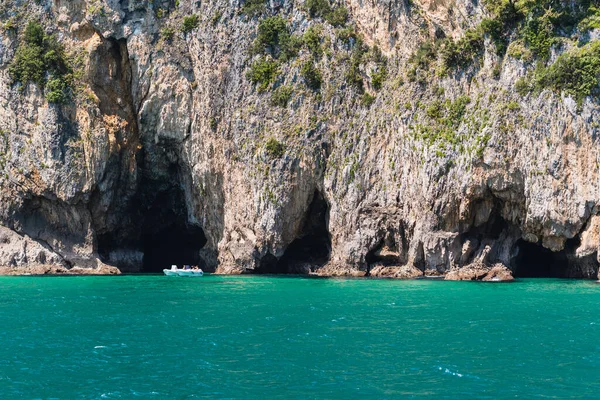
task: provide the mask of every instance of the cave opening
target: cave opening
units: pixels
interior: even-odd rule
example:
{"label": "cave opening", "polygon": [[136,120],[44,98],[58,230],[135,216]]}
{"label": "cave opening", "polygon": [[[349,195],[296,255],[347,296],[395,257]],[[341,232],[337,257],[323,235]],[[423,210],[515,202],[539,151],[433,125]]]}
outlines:
{"label": "cave opening", "polygon": [[515,278],[563,278],[567,277],[568,269],[569,265],[567,255],[565,250],[554,252],[537,243],[533,243],[520,239],[516,244],[518,252],[514,262],[514,269],[513,274]]}
{"label": "cave opening", "polygon": [[[177,265],[180,269],[184,265],[198,266],[202,269],[206,269],[200,254],[207,240],[203,230],[200,226],[188,222],[182,196],[176,195],[177,189],[167,192],[160,192],[153,198],[150,207],[145,207],[143,202],[138,204],[136,212],[132,211],[131,226],[122,228],[119,232],[111,232],[98,236],[98,252],[102,261],[116,266],[124,272],[159,273],[173,265]],[[127,256],[128,251],[141,254],[140,258]]]}
{"label": "cave opening", "polygon": [[168,268],[172,265],[176,265],[181,268],[185,265],[198,266],[205,268],[200,257],[200,250],[206,242],[203,230],[199,227],[192,225],[173,224],[150,233],[146,233],[142,235],[142,245],[143,255],[141,272],[156,273]]}
{"label": "cave opening", "polygon": [[268,253],[261,258],[257,267],[253,273],[260,274],[283,274],[287,273],[287,271],[282,264],[279,264],[277,258],[273,255]]}
{"label": "cave opening", "polygon": [[179,174],[175,166],[171,165],[167,170],[173,179],[169,180],[144,180],[139,195],[141,204],[145,204],[145,207],[139,208],[140,247],[143,254],[141,272],[155,273],[176,264],[180,269],[185,265],[197,265],[201,268],[205,268],[200,257],[200,251],[206,243],[206,237],[201,227],[188,221],[188,212],[183,189],[176,178]]}
{"label": "cave opening", "polygon": [[98,253],[102,261],[118,267],[124,272],[159,273],[175,264],[181,269],[184,265],[198,266],[205,271],[207,267],[202,260],[201,251],[208,241],[202,227],[191,218],[182,180],[183,175],[177,159],[178,149],[168,143],[159,143],[161,145],[138,153],[138,163],[140,178],[135,193],[130,200],[118,228],[98,236]]}
{"label": "cave opening", "polygon": [[325,199],[317,189],[314,194],[305,219],[301,233],[298,238],[291,242],[286,249],[283,255],[278,259],[274,255],[268,254],[261,258],[259,265],[254,272],[260,274],[306,274],[324,265],[329,261],[331,250],[331,240],[328,228],[329,212],[329,205]]}
{"label": "cave opening", "polygon": [[380,257],[378,254],[381,250],[384,245],[384,240],[382,240],[377,243],[378,244],[366,253],[365,261],[368,267],[376,263],[380,263],[384,265],[392,264],[393,263],[388,261],[385,257]]}
{"label": "cave opening", "polygon": [[500,238],[501,234],[509,229],[509,225],[499,212],[499,207],[495,207],[488,221],[485,225],[483,229],[483,233],[484,237],[487,237],[495,240]]}

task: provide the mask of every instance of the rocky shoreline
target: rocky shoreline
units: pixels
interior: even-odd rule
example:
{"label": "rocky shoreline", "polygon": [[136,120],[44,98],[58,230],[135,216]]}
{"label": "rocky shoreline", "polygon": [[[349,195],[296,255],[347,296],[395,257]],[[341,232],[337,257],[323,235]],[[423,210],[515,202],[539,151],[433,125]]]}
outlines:
{"label": "rocky shoreline", "polygon": [[[508,282],[514,280],[511,271],[502,265],[496,265],[491,267],[481,266],[473,266],[451,270],[446,274],[426,275],[420,270],[403,266],[398,267],[382,266],[376,267],[367,273],[363,271],[350,271],[337,268],[326,267],[297,275],[325,277],[360,277],[383,278],[403,280],[420,279],[425,278],[429,279],[460,280],[491,282]],[[114,266],[103,265],[93,268],[74,267],[70,268],[58,265],[44,264],[28,264],[19,266],[0,266],[0,276],[41,275],[119,275],[123,272]],[[231,272],[222,275],[231,275],[236,274]]]}
{"label": "rocky shoreline", "polygon": [[118,275],[122,273],[116,267],[105,266],[98,268],[79,268],[81,267],[66,268],[61,266],[37,264],[15,267],[0,266],[0,275],[9,276],[38,275]]}

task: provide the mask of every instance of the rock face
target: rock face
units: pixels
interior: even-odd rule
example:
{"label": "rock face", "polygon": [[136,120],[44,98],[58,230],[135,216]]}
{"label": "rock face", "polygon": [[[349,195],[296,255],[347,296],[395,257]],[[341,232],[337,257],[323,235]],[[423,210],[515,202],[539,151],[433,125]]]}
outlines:
{"label": "rock face", "polygon": [[[595,278],[598,274],[600,238],[600,156],[597,96],[578,102],[564,93],[547,90],[522,96],[515,91],[515,82],[533,68],[526,61],[495,53],[489,37],[477,64],[443,75],[431,74],[429,83],[410,78],[411,57],[429,37],[461,38],[487,15],[480,2],[466,0],[345,2],[350,26],[356,27],[349,40],[344,39],[344,29],[307,12],[307,3],[282,0],[268,2],[92,0],[10,0],[0,5],[0,258],[1,273],[48,265],[67,271],[141,271],[157,271],[172,264],[200,264],[205,270],[223,273],[293,273],[393,277],[444,276],[448,279],[510,280],[514,276],[555,276]],[[63,46],[75,72],[69,100],[60,104],[49,102],[46,90],[34,83],[14,82],[9,68],[23,39],[23,23],[30,20],[41,21],[47,35],[54,35]],[[278,55],[277,44],[263,51],[256,45],[259,22],[272,15],[282,16],[292,36],[319,34],[317,46],[303,45],[289,61]],[[253,63],[278,57],[277,72],[263,91],[250,75]],[[320,73],[320,85],[311,85],[305,66],[311,63]],[[278,105],[272,94],[282,87],[290,89],[289,99]],[[443,134],[434,133],[438,113],[445,115]],[[551,60],[568,50],[568,45],[552,48]],[[254,17],[247,4],[263,6]],[[382,84],[374,76],[386,64]],[[358,76],[362,90],[348,82]],[[458,109],[459,117],[452,122],[449,116]]]}
{"label": "rock face", "polygon": [[472,264],[459,268],[453,268],[445,275],[445,280],[461,280],[494,281],[502,281],[504,282],[513,280],[512,272],[505,266],[499,263],[490,267],[483,264]]}

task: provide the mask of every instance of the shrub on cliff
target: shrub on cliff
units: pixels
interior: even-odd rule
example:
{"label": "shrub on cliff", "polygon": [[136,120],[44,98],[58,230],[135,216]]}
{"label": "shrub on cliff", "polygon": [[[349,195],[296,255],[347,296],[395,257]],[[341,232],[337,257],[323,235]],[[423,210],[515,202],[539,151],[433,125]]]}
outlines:
{"label": "shrub on cliff", "polygon": [[387,78],[387,59],[376,44],[371,50],[370,55],[371,60],[377,65],[376,69],[372,70],[371,75],[372,84],[373,88],[377,90],[381,89],[383,83]]}
{"label": "shrub on cliff", "polygon": [[286,107],[292,95],[292,87],[288,86],[281,86],[275,90],[272,94],[271,99],[271,104],[275,106]]}
{"label": "shrub on cliff", "polygon": [[582,31],[587,31],[593,29],[600,29],[600,7],[591,6],[588,10],[588,15],[579,23],[578,28]]}
{"label": "shrub on cliff", "polygon": [[302,66],[300,72],[305,82],[308,87],[314,90],[319,90],[321,86],[322,82],[322,78],[321,73],[318,68],[314,65],[312,61],[306,61]]}
{"label": "shrub on cliff", "polygon": [[279,70],[278,67],[279,66],[277,62],[273,60],[266,57],[262,57],[251,64],[250,70],[247,75],[248,79],[253,83],[258,85],[259,92],[266,90],[274,80]]}
{"label": "shrub on cliff", "polygon": [[35,21],[30,21],[27,25],[25,31],[23,35],[23,39],[28,43],[34,45],[32,44],[42,45],[43,42],[47,37],[44,30],[42,25]]}
{"label": "shrub on cliff", "polygon": [[326,16],[326,20],[333,26],[336,27],[344,26],[348,20],[349,14],[347,7],[338,7],[331,12]]}
{"label": "shrub on cliff", "polygon": [[507,32],[501,22],[497,19],[489,18],[484,18],[481,23],[481,27],[484,33],[486,33],[490,37],[496,48],[496,53],[500,56],[504,55],[506,51],[508,44]]}
{"label": "shrub on cliff", "polygon": [[267,142],[265,146],[267,152],[270,157],[275,158],[281,158],[285,153],[285,148],[283,144],[278,141],[274,138],[270,138]]}
{"label": "shrub on cliff", "polygon": [[199,19],[198,15],[194,14],[193,15],[187,16],[184,17],[182,26],[181,31],[184,33],[188,33],[195,29],[199,26]]}
{"label": "shrub on cliff", "polygon": [[257,41],[260,45],[267,47],[276,47],[284,37],[289,34],[286,22],[281,16],[273,16],[260,21],[258,28]]}
{"label": "shrub on cliff", "polygon": [[45,83],[46,69],[43,56],[43,51],[40,45],[20,45],[15,54],[13,61],[9,67],[9,72],[14,82],[20,82],[24,84],[31,82],[37,83],[40,87],[43,87]]}
{"label": "shrub on cliff", "polygon": [[344,43],[347,44],[351,44],[352,42],[357,40],[358,36],[353,26],[347,26],[347,27],[339,29],[336,30],[336,37]]}
{"label": "shrub on cliff", "polygon": [[541,16],[532,18],[528,18],[522,30],[521,34],[526,44],[536,57],[545,60],[549,58],[551,47],[559,41],[555,36],[555,26],[560,14],[550,9]]}
{"label": "shrub on cliff", "polygon": [[304,5],[310,17],[315,18],[324,18],[331,13],[331,6],[328,0],[306,0]]}
{"label": "shrub on cliff", "polygon": [[463,68],[468,66],[471,64],[475,57],[483,53],[484,47],[484,43],[482,31],[478,29],[466,31],[464,36],[456,42],[451,39],[446,40],[442,49],[441,57],[444,70],[443,72],[460,67]]}
{"label": "shrub on cliff", "polygon": [[555,63],[546,68],[539,68],[536,72],[535,85],[537,89],[548,88],[558,92],[562,91],[575,98],[580,106],[586,97],[599,92],[598,87],[600,83],[600,42],[596,41],[585,47],[565,53],[558,57]]}
{"label": "shrub on cliff", "polygon": [[19,82],[24,85],[31,83],[37,84],[41,89],[45,88],[48,82],[48,91],[46,95],[49,102],[61,103],[67,100],[72,78],[72,69],[66,59],[63,47],[54,36],[46,35],[42,26],[38,22],[30,21],[25,28],[22,39],[8,68],[9,74],[14,82]]}
{"label": "shrub on cliff", "polygon": [[387,78],[387,69],[385,66],[381,66],[376,70],[372,71],[371,77],[372,79],[372,84],[373,88],[377,90],[381,89],[383,83]]}
{"label": "shrub on cliff", "polygon": [[501,56],[505,53],[508,45],[511,32],[524,17],[520,4],[518,4],[512,0],[487,0],[483,2],[491,15],[491,18],[484,18],[481,23],[481,27],[484,33],[488,35],[495,45],[497,54]]}
{"label": "shrub on cliff", "polygon": [[328,0],[306,0],[304,5],[307,12],[311,18],[322,18],[335,27],[342,26],[346,23],[349,14],[347,8],[341,7],[333,8]]}
{"label": "shrub on cliff", "polygon": [[322,28],[320,25],[316,25],[310,27],[306,32],[303,37],[304,42],[311,53],[316,57],[321,56],[322,52],[321,43]]}
{"label": "shrub on cliff", "polygon": [[519,95],[524,96],[530,93],[533,89],[534,88],[532,84],[529,80],[528,78],[520,77],[522,78],[518,78],[515,82],[515,90]]}
{"label": "shrub on cliff", "polygon": [[265,11],[266,7],[266,2],[263,0],[246,0],[241,8],[241,13],[251,16],[255,16],[261,14]]}
{"label": "shrub on cliff", "polygon": [[366,107],[368,108],[375,102],[376,98],[376,97],[365,92],[361,98],[361,104]]}
{"label": "shrub on cliff", "polygon": [[409,57],[408,62],[410,67],[407,73],[408,80],[412,82],[418,82],[422,84],[426,83],[428,81],[428,77],[434,66],[437,59],[441,40],[434,41],[427,41],[421,44],[417,50]]}
{"label": "shrub on cliff", "polygon": [[254,43],[254,53],[261,53],[268,52],[274,57],[284,60],[288,60],[296,56],[302,44],[302,39],[290,34],[286,20],[279,16],[267,17],[259,23],[257,37]]}
{"label": "shrub on cliff", "polygon": [[164,40],[169,41],[174,37],[175,31],[173,28],[167,27],[165,27],[161,29],[160,34],[161,36]]}
{"label": "shrub on cliff", "polygon": [[47,91],[46,96],[47,100],[51,103],[64,103],[67,101],[68,95],[67,95],[69,87],[68,83],[62,78],[53,78],[48,81],[46,87]]}
{"label": "shrub on cliff", "polygon": [[280,16],[272,16],[264,19],[260,21],[256,40],[254,45],[257,52],[268,51],[276,57],[279,53],[281,48],[289,39],[290,35],[288,30],[286,21]]}
{"label": "shrub on cliff", "polygon": [[361,65],[364,56],[367,50],[363,44],[360,38],[357,39],[356,43],[352,51],[349,68],[345,76],[345,79],[348,84],[354,87],[361,93],[364,91],[364,82],[362,76],[361,69]]}

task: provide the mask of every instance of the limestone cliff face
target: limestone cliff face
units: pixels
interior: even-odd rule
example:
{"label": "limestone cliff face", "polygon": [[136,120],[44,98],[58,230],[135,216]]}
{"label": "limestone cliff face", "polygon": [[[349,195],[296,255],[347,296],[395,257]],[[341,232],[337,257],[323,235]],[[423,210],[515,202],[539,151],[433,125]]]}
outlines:
{"label": "limestone cliff face", "polygon": [[[407,277],[441,274],[453,279],[504,279],[537,258],[552,265],[555,276],[597,277],[600,240],[600,157],[597,97],[587,97],[580,105],[568,95],[547,90],[523,96],[515,92],[515,81],[532,68],[522,60],[495,54],[490,38],[485,38],[485,51],[474,65],[443,75],[434,75],[425,83],[408,79],[409,58],[424,40],[438,35],[459,39],[486,15],[480,4],[466,0],[346,1],[350,23],[370,50],[358,67],[368,98],[347,82],[355,48],[342,39],[331,24],[309,16],[302,2],[266,1],[262,17],[246,15],[242,3],[221,1],[43,0],[39,2],[11,0],[0,6],[0,140],[0,266],[17,267],[45,264],[96,269],[114,265],[123,271],[150,270],[176,263],[200,263],[206,270],[224,273],[279,272]],[[62,104],[49,103],[39,85],[15,83],[8,72],[27,20],[41,21],[48,35],[55,34],[79,72],[69,101]],[[251,82],[248,72],[259,56],[254,49],[259,21],[267,15],[282,15],[292,34],[301,35],[318,25],[322,51],[315,55],[304,46],[292,60],[279,63],[278,73],[266,92]],[[437,123],[432,115],[454,107],[461,108],[450,138],[426,130]],[[307,87],[301,68],[308,59],[321,71],[322,82],[318,90]],[[371,79],[380,57],[386,60],[387,75],[379,90]],[[292,91],[286,107],[273,105],[272,92],[283,85]],[[185,16],[198,15],[198,23],[184,34],[181,30]],[[569,46],[552,51],[553,60]]]}

